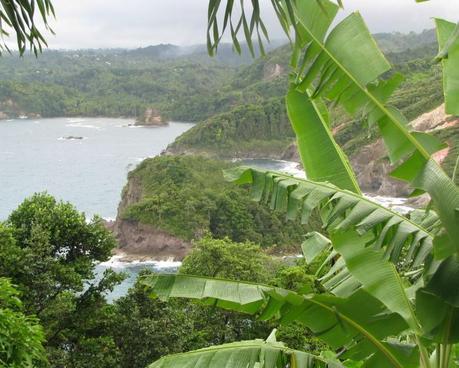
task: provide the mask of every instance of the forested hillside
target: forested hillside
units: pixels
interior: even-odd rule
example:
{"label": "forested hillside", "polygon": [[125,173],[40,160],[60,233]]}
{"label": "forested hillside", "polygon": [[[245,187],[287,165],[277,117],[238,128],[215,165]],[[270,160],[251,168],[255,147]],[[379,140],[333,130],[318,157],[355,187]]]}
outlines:
{"label": "forested hillside", "polygon": [[164,231],[186,241],[199,238],[206,234],[219,238],[227,237],[235,241],[251,241],[266,247],[278,246],[284,248],[298,244],[302,239],[301,235],[304,231],[299,222],[287,222],[284,216],[269,210],[267,206],[251,201],[248,191],[226,182],[222,176],[221,169],[232,167],[230,163],[191,156],[163,156],[145,160],[133,171],[129,174],[129,182],[124,191],[117,221],[117,227],[124,221],[138,222]]}
{"label": "forested hillside", "polygon": [[186,56],[165,60],[137,50],[129,52],[125,50],[85,50],[81,51],[47,51],[39,59],[29,56],[19,59],[15,56],[5,57],[0,65],[0,110],[10,118],[22,114],[38,114],[44,117],[63,116],[121,116],[134,117],[141,114],[148,106],[158,109],[165,118],[192,121],[203,119],[214,113],[215,105],[206,103],[211,98],[218,98],[218,87],[234,74],[234,67],[213,60],[203,63],[194,61],[191,57]]}
{"label": "forested hillside", "polygon": [[[266,57],[258,59],[252,64],[241,68],[227,89],[235,96],[241,96],[234,101],[242,101],[243,105],[235,107],[232,111],[213,116],[188,131],[171,144],[168,151],[172,153],[186,153],[197,152],[225,158],[232,157],[281,157],[291,142],[293,134],[288,122],[284,105],[282,101],[287,86],[288,68],[290,53],[286,45],[269,53]],[[394,70],[385,77],[389,77],[395,73],[403,73],[405,80],[395,94],[392,103],[411,119],[440,105],[443,100],[441,89],[441,73],[439,65],[433,60],[437,47],[430,30],[419,34],[406,35],[396,34],[386,34],[376,37],[381,42],[387,44],[387,57],[394,66]],[[356,152],[362,144],[376,137],[371,130],[361,130],[359,121],[353,121],[340,109],[332,109],[333,118],[332,122],[336,127],[337,140],[345,145],[345,150],[350,154]],[[412,48],[406,48],[408,38],[416,38]],[[238,93],[233,91],[239,89]]]}
{"label": "forested hillside", "polygon": [[[3,57],[0,67],[0,111],[3,118],[13,118],[21,115],[49,117],[62,116],[84,116],[137,117],[148,107],[156,108],[165,119],[192,121],[202,120],[216,113],[224,111],[241,102],[241,96],[234,95],[227,89],[223,91],[224,87],[231,83],[240,65],[248,65],[253,61],[243,44],[243,56],[235,54],[230,45],[223,44],[215,58],[209,58],[205,46],[201,45],[185,47],[170,45],[159,45],[131,50],[121,49],[114,49],[58,51],[47,50],[38,59],[31,55],[27,55],[19,59],[15,54]],[[271,46],[279,45],[278,41]]]}

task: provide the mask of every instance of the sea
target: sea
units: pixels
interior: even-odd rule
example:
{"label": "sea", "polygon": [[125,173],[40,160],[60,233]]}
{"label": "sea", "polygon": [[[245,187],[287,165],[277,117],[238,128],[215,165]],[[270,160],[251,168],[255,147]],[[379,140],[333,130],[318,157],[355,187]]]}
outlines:
{"label": "sea", "polygon": [[[0,221],[7,219],[8,215],[26,198],[37,192],[47,192],[59,199],[71,202],[79,211],[83,211],[88,219],[97,214],[109,221],[115,219],[122,189],[127,182],[127,174],[146,158],[158,155],[177,137],[192,127],[193,123],[181,122],[170,122],[168,126],[160,127],[151,127],[135,126],[133,119],[95,118],[53,118],[51,119],[17,119],[0,121]],[[138,274],[144,268],[161,272],[175,272],[180,264],[172,261],[154,262],[121,262],[116,256],[107,262],[96,265],[96,279],[108,268],[125,272],[129,277],[108,296],[108,300],[113,300],[126,293],[129,287],[133,285]]]}
{"label": "sea", "polygon": [[[54,118],[50,119],[17,119],[0,121],[0,221],[5,220],[11,212],[27,197],[37,192],[47,192],[59,199],[72,203],[89,218],[96,214],[108,220],[115,219],[121,192],[127,180],[127,174],[146,158],[158,155],[180,135],[192,127],[193,123],[179,122],[171,122],[168,126],[160,127],[135,126],[132,119],[98,118]],[[119,256],[114,256],[108,261],[96,265],[96,281],[108,267],[119,272],[125,272],[128,277],[107,296],[108,300],[112,301],[127,293],[128,289],[134,284],[138,274],[144,269],[160,272],[176,272],[181,263],[172,260],[166,261],[143,261],[123,262]],[[281,171],[303,179],[305,175],[296,162],[266,159],[241,160],[241,164],[271,170]],[[382,204],[402,212],[406,210],[403,198],[372,197]]]}
{"label": "sea", "polygon": [[24,119],[0,121],[0,220],[4,220],[24,199],[36,192],[46,191],[59,199],[71,202],[89,218],[96,214],[108,219],[115,219],[122,189],[127,179],[127,173],[136,167],[145,158],[158,155],[178,136],[194,125],[190,123],[172,122],[166,127],[151,127],[133,126],[133,119],[91,118],[54,118],[36,120]]}

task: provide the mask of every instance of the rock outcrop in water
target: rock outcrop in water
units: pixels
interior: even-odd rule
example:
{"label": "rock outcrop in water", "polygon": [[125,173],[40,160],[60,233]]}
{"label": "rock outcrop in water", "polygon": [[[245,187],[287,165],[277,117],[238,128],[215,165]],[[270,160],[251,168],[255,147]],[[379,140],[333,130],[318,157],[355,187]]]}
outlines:
{"label": "rock outcrop in water", "polygon": [[151,126],[167,126],[168,122],[163,119],[160,113],[157,109],[153,108],[147,108],[144,113],[143,116],[139,117],[137,121],[136,120],[136,125]]}

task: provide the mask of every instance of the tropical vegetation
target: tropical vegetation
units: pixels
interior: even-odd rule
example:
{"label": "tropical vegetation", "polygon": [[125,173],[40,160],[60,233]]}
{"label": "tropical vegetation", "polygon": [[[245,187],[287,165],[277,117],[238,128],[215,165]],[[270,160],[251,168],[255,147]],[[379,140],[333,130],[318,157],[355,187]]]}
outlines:
{"label": "tropical vegetation", "polygon": [[199,238],[208,233],[215,238],[223,238],[227,237],[236,242],[252,241],[265,247],[279,246],[285,249],[292,248],[301,241],[301,235],[305,230],[299,221],[287,222],[283,214],[270,211],[266,206],[252,202],[247,190],[225,182],[220,172],[222,168],[231,168],[232,164],[197,156],[161,156],[145,160],[134,170],[129,173],[129,183],[125,188],[125,192],[136,182],[136,187],[131,189],[139,199],[121,209],[120,217],[125,220],[151,225],[172,235],[187,241]]}
{"label": "tropical vegetation", "polygon": [[[108,259],[116,242],[97,216],[89,221],[69,203],[59,202],[44,192],[25,200],[0,227],[0,362],[5,367],[143,367],[156,359],[149,367],[413,367],[450,368],[458,365],[459,215],[459,189],[447,173],[431,157],[444,146],[439,138],[448,138],[449,132],[435,136],[413,131],[398,106],[410,118],[422,106],[398,103],[410,100],[397,89],[402,80],[379,50],[358,12],[331,26],[342,1],[318,0],[272,0],[273,7],[291,41],[290,73],[284,87],[277,83],[271,91],[286,88],[285,106],[308,178],[300,179],[276,172],[224,165],[226,179],[243,186],[236,188],[217,177],[220,163],[202,158],[164,157],[146,161],[130,175],[143,183],[143,199],[122,214],[128,219],[154,224],[189,240],[200,234],[178,275],[144,274],[128,294],[110,305],[105,297],[124,277],[109,271],[96,278],[95,263]],[[432,200],[428,207],[403,216],[364,197],[339,138],[333,135],[337,111],[352,116],[352,129],[361,130],[363,124],[383,139],[394,168],[393,176],[410,184],[413,197],[427,192]],[[256,35],[261,54],[264,50],[262,38],[267,36],[258,1],[251,1],[252,15],[236,13],[234,0],[224,1],[209,1],[208,53],[215,54],[219,48],[222,33],[229,29],[236,51],[242,51],[238,33],[243,33],[249,52],[257,54],[251,37]],[[17,36],[19,51],[22,55],[28,46],[37,54],[46,42],[35,24],[36,7],[46,26],[53,9],[49,0],[13,1],[0,3],[1,33],[11,28]],[[439,51],[436,58],[441,65],[446,111],[459,116],[459,26],[444,20],[436,20]],[[304,257],[291,267],[266,256],[261,247],[300,238]],[[450,160],[447,167],[455,174],[458,164]],[[436,85],[428,80],[422,83],[434,92]],[[421,71],[412,81],[427,77]],[[412,67],[408,61],[399,71]],[[423,61],[414,65],[423,70]],[[244,79],[234,82],[243,87]],[[218,17],[220,7],[226,15]],[[417,42],[413,35],[407,42]]]}
{"label": "tropical vegetation", "polygon": [[[155,275],[144,278],[143,283],[152,294],[165,299],[173,297],[189,298],[222,308],[258,316],[262,320],[277,319],[281,326],[298,320],[331,348],[333,355],[317,355],[288,348],[271,334],[266,341],[254,340],[220,346],[164,357],[150,367],[234,367],[238,366],[273,367],[357,366],[364,367],[447,367],[455,365],[458,306],[454,290],[458,289],[459,188],[430,156],[445,146],[432,135],[412,131],[402,113],[388,103],[389,99],[403,78],[397,73],[385,80],[380,78],[391,66],[378,48],[359,13],[353,13],[333,27],[333,20],[341,5],[330,1],[271,1],[285,32],[292,35],[291,71],[286,102],[289,118],[296,134],[299,152],[309,179],[301,180],[277,173],[244,168],[226,171],[228,180],[251,186],[254,200],[268,202],[273,209],[285,212],[288,218],[307,222],[312,212],[318,212],[327,234],[307,233],[303,246],[305,258],[311,260],[325,251],[327,259],[315,275],[323,290],[319,293],[309,290],[296,292],[273,286],[197,276],[177,275]],[[405,217],[364,198],[346,156],[333,137],[325,100],[334,102],[352,116],[361,116],[371,126],[377,128],[395,168],[391,175],[410,184],[415,195],[427,192],[432,200],[426,211],[416,211]],[[256,35],[262,48],[261,37],[268,34],[261,18],[258,1],[253,1],[251,18],[244,13],[234,17],[234,2],[210,1],[208,47],[211,54],[216,53],[222,33],[228,28],[238,51],[238,31],[242,29],[249,48],[253,50],[252,35]],[[446,112],[459,115],[458,81],[459,43],[459,25],[437,18],[438,58],[442,65]],[[221,24],[217,13],[221,6],[225,14]]]}
{"label": "tropical vegetation", "polygon": [[[97,269],[97,262],[106,260],[115,245],[113,237],[97,218],[90,222],[70,204],[58,201],[43,192],[25,200],[0,227],[0,360],[2,367],[20,367],[141,368],[167,354],[182,352],[269,334],[274,327],[274,323],[259,321],[240,313],[220,310],[186,301],[165,302],[149,297],[139,281],[123,296],[109,302],[107,297],[126,276],[109,270],[104,273]],[[216,239],[206,235],[194,243],[193,249],[183,262],[180,273],[237,280],[241,277],[277,286],[288,286],[294,289],[305,283],[314,287],[310,274],[319,266],[319,261],[309,267],[303,263],[289,268],[280,260],[268,256],[258,244],[249,241],[235,242],[228,238]],[[300,326],[295,325],[279,329],[279,335],[292,346],[318,351],[323,344]],[[84,250],[76,244],[85,244]],[[75,247],[83,251],[77,253]]]}

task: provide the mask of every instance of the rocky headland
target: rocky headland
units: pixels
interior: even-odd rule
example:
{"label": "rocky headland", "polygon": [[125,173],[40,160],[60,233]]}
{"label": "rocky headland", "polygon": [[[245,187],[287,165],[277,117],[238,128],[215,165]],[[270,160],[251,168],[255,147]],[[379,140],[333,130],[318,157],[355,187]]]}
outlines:
{"label": "rocky headland", "polygon": [[106,225],[113,233],[118,242],[119,246],[115,253],[122,255],[125,260],[139,259],[144,260],[154,260],[158,261],[167,260],[180,261],[184,258],[191,248],[191,244],[164,231],[158,229],[151,225],[141,223],[137,221],[125,219],[123,217],[123,212],[131,205],[141,200],[143,194],[142,185],[139,179],[135,177],[130,177],[123,191],[121,201],[118,207],[117,217],[114,222],[110,222]]}

